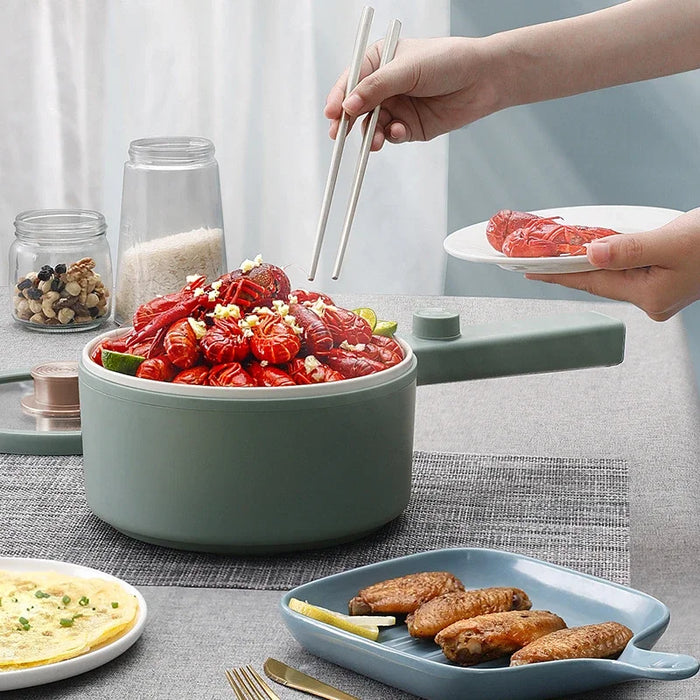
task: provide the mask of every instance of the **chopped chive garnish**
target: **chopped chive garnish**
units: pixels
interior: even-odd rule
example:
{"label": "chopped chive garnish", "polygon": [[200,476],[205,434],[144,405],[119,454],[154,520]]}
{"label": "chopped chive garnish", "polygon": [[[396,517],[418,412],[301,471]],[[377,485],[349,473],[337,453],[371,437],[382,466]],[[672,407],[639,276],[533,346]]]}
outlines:
{"label": "chopped chive garnish", "polygon": [[47,598],[51,595],[40,590],[37,590],[34,594],[36,598]]}
{"label": "chopped chive garnish", "polygon": [[24,617],[19,617],[19,620],[20,624],[24,625],[28,624],[28,620]]}
{"label": "chopped chive garnish", "polygon": [[70,603],[71,599],[68,595],[64,595],[62,598],[62,601],[64,605],[68,605]]}
{"label": "chopped chive garnish", "polygon": [[117,608],[119,607],[119,603],[117,602],[112,602],[111,604],[112,608],[116,609]]}
{"label": "chopped chive garnish", "polygon": [[90,601],[88,597],[83,596],[79,599],[78,604],[83,607],[84,607],[88,605]]}
{"label": "chopped chive garnish", "polygon": [[71,618],[63,618],[59,621],[61,626],[65,627],[69,627],[73,625],[74,620],[83,616],[81,613],[73,615]]}

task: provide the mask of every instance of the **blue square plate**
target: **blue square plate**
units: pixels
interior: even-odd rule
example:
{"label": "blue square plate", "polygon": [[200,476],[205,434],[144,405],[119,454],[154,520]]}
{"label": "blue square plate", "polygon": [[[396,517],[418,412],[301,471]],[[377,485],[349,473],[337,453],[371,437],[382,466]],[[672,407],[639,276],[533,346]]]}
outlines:
{"label": "blue square plate", "polygon": [[[306,583],[286,593],[280,603],[284,622],[298,642],[313,654],[389,685],[429,700],[454,700],[462,697],[474,700],[548,698],[585,691],[631,679],[675,680],[693,676],[700,666],[693,657],[649,651],[668,625],[669,612],[665,605],[648,595],[626,587],[539,560],[502,551],[474,548],[455,548],[424,552],[362,567]],[[462,580],[466,587],[513,586],[523,589],[531,597],[533,609],[549,610],[563,617],[569,627],[612,620],[627,625],[635,635],[618,660],[598,659],[562,660],[508,668],[508,658],[468,668],[460,667],[448,661],[434,643],[409,637],[405,624],[382,629],[378,641],[371,641],[291,611],[287,604],[292,597],[327,608],[344,612],[350,599],[362,588],[379,581],[429,569],[449,571]]]}

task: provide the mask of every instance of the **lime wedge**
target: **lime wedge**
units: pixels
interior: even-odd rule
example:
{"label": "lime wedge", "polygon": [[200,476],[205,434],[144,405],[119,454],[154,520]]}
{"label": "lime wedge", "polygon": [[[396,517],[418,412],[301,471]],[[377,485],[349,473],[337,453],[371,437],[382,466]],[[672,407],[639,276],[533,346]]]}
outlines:
{"label": "lime wedge", "polygon": [[313,605],[295,598],[290,598],[289,605],[290,609],[303,615],[358,635],[374,641],[378,640],[379,632],[378,626],[370,627],[363,627],[347,620],[347,616]]}
{"label": "lime wedge", "polygon": [[392,338],[395,333],[398,325],[396,321],[378,321],[373,331],[373,334]]}
{"label": "lime wedge", "polygon": [[377,316],[375,312],[370,308],[365,307],[361,307],[353,310],[353,312],[367,321],[371,327],[373,331],[377,323]]}
{"label": "lime wedge", "polygon": [[102,365],[106,369],[124,374],[135,375],[138,368],[146,358],[140,356],[118,352],[106,349],[102,349],[101,354]]}

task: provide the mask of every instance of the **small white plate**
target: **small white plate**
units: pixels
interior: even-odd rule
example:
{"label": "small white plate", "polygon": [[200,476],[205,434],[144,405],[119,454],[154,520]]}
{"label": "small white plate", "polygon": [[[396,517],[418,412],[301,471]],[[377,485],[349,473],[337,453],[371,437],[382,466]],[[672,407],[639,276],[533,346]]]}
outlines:
{"label": "small white plate", "polygon": [[139,607],[135,624],[128,632],[107,645],[73,658],[20,670],[0,671],[0,691],[15,690],[44,684],[72,677],[94,669],[112,660],[131,647],[141,635],[147,617],[147,605],[140,592],[129,584],[111,575],[91,568],[59,561],[40,559],[0,557],[0,569],[19,572],[40,571],[53,571],[83,578],[100,578],[118,582],[126,591],[136,596]]}
{"label": "small white plate", "polygon": [[[579,272],[596,269],[588,261],[586,256],[572,256],[525,258],[510,258],[497,251],[491,246],[486,237],[487,220],[453,232],[444,240],[444,248],[449,255],[472,262],[495,264],[504,269],[522,272],[546,274]],[[609,228],[621,233],[628,233],[654,229],[664,225],[683,213],[676,210],[652,207],[616,205],[564,207],[534,211],[533,213],[542,216],[561,216],[564,223]]]}

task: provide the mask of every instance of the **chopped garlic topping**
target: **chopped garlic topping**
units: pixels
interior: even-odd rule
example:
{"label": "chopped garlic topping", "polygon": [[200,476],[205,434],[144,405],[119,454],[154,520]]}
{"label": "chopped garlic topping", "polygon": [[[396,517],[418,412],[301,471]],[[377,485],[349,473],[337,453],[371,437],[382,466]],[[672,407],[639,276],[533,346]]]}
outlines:
{"label": "chopped garlic topping", "polygon": [[308,355],[304,360],[304,365],[306,373],[309,374],[321,366],[321,362],[313,355]]}
{"label": "chopped garlic topping", "polygon": [[248,272],[254,268],[260,266],[263,262],[261,254],[258,254],[253,260],[247,259],[241,263],[240,268],[244,273]]}
{"label": "chopped garlic topping", "polygon": [[258,316],[254,314],[251,314],[241,319],[238,322],[239,327],[242,329],[244,337],[252,337],[253,333],[252,328],[258,324],[260,320]]}
{"label": "chopped garlic topping", "polygon": [[327,306],[320,297],[310,306],[311,310],[315,312],[318,316],[323,317],[325,311]]}
{"label": "chopped garlic topping", "polygon": [[285,317],[289,312],[289,305],[284,303],[285,302],[279,299],[275,299],[272,303],[275,310],[281,317]]}
{"label": "chopped garlic topping", "polygon": [[212,289],[217,290],[219,290],[223,282],[220,279],[215,281],[211,284]]}
{"label": "chopped garlic topping", "polygon": [[303,329],[296,324],[296,320],[294,316],[290,314],[288,314],[282,317],[282,321],[288,324],[297,335],[301,336],[303,333]]}
{"label": "chopped garlic topping", "polygon": [[274,315],[275,312],[268,307],[255,307],[252,311],[253,314],[260,316],[265,316]]}
{"label": "chopped garlic topping", "polygon": [[211,302],[215,301],[218,297],[219,296],[219,292],[215,289],[214,289],[208,293],[208,300]]}
{"label": "chopped garlic topping", "polygon": [[356,345],[351,345],[346,339],[340,344],[340,348],[351,351],[357,351],[361,352],[365,350],[365,344],[359,343]]}
{"label": "chopped garlic topping", "polygon": [[187,275],[186,278],[186,283],[190,284],[191,283],[195,281],[201,276],[197,275],[193,275]]}
{"label": "chopped garlic topping", "polygon": [[239,326],[242,328],[251,328],[257,325],[260,320],[258,315],[254,314],[250,314],[244,318],[239,321]]}
{"label": "chopped garlic topping", "polygon": [[228,318],[240,319],[241,315],[240,308],[235,304],[228,304],[226,307],[220,304],[216,304],[213,313],[209,314],[215,318],[223,319]]}
{"label": "chopped garlic topping", "polygon": [[199,287],[194,290],[193,295],[195,297],[197,297],[204,294],[203,288]]}
{"label": "chopped garlic topping", "polygon": [[294,304],[298,303],[298,297],[295,295],[289,295],[288,299],[289,303],[290,304]]}
{"label": "chopped garlic topping", "polygon": [[190,326],[194,332],[197,339],[201,339],[205,335],[206,331],[206,325],[204,321],[199,321],[189,316],[187,319]]}
{"label": "chopped garlic topping", "polygon": [[260,366],[263,367],[264,367],[268,366],[269,362],[266,360],[261,360],[260,362]]}

